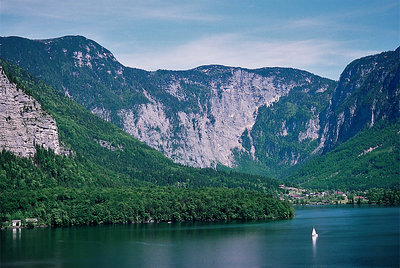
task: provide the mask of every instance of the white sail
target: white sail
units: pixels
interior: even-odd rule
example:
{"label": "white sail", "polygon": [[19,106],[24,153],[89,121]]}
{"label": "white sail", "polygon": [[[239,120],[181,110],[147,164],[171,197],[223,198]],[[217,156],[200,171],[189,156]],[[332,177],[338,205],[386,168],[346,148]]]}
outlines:
{"label": "white sail", "polygon": [[314,227],[312,231],[312,236],[314,237],[318,237],[318,235]]}

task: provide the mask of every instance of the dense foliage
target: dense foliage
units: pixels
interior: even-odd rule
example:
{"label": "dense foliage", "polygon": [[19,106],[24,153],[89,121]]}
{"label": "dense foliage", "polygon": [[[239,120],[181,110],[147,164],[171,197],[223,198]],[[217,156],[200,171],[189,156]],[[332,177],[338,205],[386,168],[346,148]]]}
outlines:
{"label": "dense foliage", "polygon": [[[251,146],[254,146],[255,156],[258,161],[255,163],[255,161],[238,152],[239,170],[248,172],[252,170],[254,174],[262,174],[277,177],[282,177],[286,175],[293,166],[318,155],[311,154],[319,144],[319,140],[308,137],[300,140],[301,133],[305,133],[316,126],[311,126],[312,123],[318,124],[318,116],[327,106],[336,83],[328,79],[313,76],[309,78],[311,82],[294,87],[287,96],[282,96],[279,101],[268,107],[264,106],[259,109],[256,121],[250,132],[245,131],[242,136],[242,144],[249,152]],[[286,70],[285,76],[296,81],[304,81],[307,74],[299,71],[291,73]]]}
{"label": "dense foliage", "polygon": [[58,187],[33,191],[26,190],[8,191],[3,191],[0,197],[0,214],[8,220],[37,217],[40,224],[56,226],[64,226],[90,224],[132,223],[153,221],[157,222],[206,221],[255,220],[274,219],[286,219],[294,216],[294,210],[288,203],[280,201],[268,195],[254,191],[247,191],[236,189],[210,188],[192,189],[181,189],[173,187],[111,188],[62,188]]}
{"label": "dense foliage", "polygon": [[321,119],[321,123],[327,128],[324,131],[325,136],[324,145],[324,152],[330,151],[354,136],[365,128],[371,126],[380,121],[396,122],[400,117],[400,63],[399,59],[400,51],[400,47],[393,51],[389,51],[355,60],[348,65],[342,73],[340,79],[331,99],[330,104],[324,115]]}
{"label": "dense foliage", "polygon": [[77,158],[66,156],[61,156],[55,155],[53,151],[48,151],[40,147],[36,147],[37,152],[33,158],[21,158],[16,156],[10,152],[3,150],[0,154],[0,190],[9,190],[34,189],[49,188],[58,186],[69,187],[84,187],[82,186],[97,187],[132,186],[149,185],[144,182],[117,173],[88,161],[83,158]]}
{"label": "dense foliage", "polygon": [[[73,160],[57,160],[61,157],[49,154],[45,156],[56,160],[45,160],[52,162],[57,161],[61,163],[67,161],[72,172],[83,181],[83,185],[72,182],[67,182],[73,186],[88,185],[113,186],[118,185],[137,185],[137,180],[154,183],[158,185],[174,185],[186,187],[203,187],[207,186],[218,187],[236,187],[264,191],[278,189],[278,181],[260,176],[256,176],[231,172],[218,172],[212,169],[197,169],[176,164],[158,152],[119,129],[114,125],[103,120],[92,114],[79,104],[65,97],[55,89],[48,86],[40,80],[35,78],[16,66],[8,62],[0,60],[0,63],[10,79],[40,102],[43,108],[51,114],[56,120],[59,131],[61,142],[71,149],[76,156]],[[98,141],[107,141],[116,149],[112,150],[101,146]]]}
{"label": "dense foliage", "polygon": [[400,206],[400,188],[386,189],[376,188],[374,188],[368,191],[366,196],[370,204],[376,204],[390,206]]}
{"label": "dense foliage", "polygon": [[[37,152],[33,158],[21,158],[3,150],[0,154],[0,216],[5,220],[29,218],[38,218],[41,223],[57,226],[87,224],[156,221],[193,221],[270,219],[289,218],[294,215],[291,206],[271,196],[278,190],[278,181],[264,177],[228,172],[220,172],[210,169],[197,169],[175,164],[160,153],[135,139],[112,124],[104,121],[91,113],[75,102],[63,96],[59,92],[10,63],[0,60],[0,62],[8,77],[21,88],[40,102],[41,106],[56,119],[61,143],[72,151],[69,156],[58,155],[37,146]],[[158,185],[169,185],[172,187],[162,187]],[[105,142],[111,146],[104,146]]]}
{"label": "dense foliage", "polygon": [[[216,93],[221,97],[227,85],[236,79],[245,85],[248,81],[239,74],[243,72],[256,76],[269,77],[277,91],[283,90],[282,85],[293,86],[288,96],[284,96],[271,107],[264,106],[259,109],[255,124],[252,130],[245,131],[242,135],[241,142],[246,151],[236,152],[237,165],[234,170],[247,173],[275,177],[282,174],[293,165],[293,160],[300,162],[308,158],[318,145],[318,141],[309,139],[298,142],[299,132],[306,132],[308,120],[313,119],[327,106],[336,82],[301,70],[275,67],[249,70],[242,68],[217,65],[202,66],[191,70],[179,71],[160,70],[153,72],[130,68],[121,65],[108,50],[97,43],[82,36],[66,36],[47,40],[32,40],[16,37],[0,37],[1,50],[0,56],[18,65],[47,83],[62,93],[66,92],[88,109],[105,110],[109,120],[116,125],[123,128],[119,114],[122,110],[135,109],[150,101],[143,96],[144,92],[162,106],[162,110],[168,119],[170,130],[167,140],[178,146],[185,129],[182,130],[181,113],[207,116],[211,125],[215,123],[212,107],[211,98]],[[179,86],[183,93],[171,93],[171,85]],[[277,134],[282,132],[282,124],[286,125],[289,135],[285,136]],[[193,120],[193,129],[198,130],[197,121]],[[254,148],[255,154],[251,153]]]}
{"label": "dense foliage", "polygon": [[400,186],[400,120],[393,124],[382,122],[369,129],[363,131],[334,150],[302,167],[286,180],[297,183],[304,187],[324,189],[359,190],[374,188],[391,188]]}

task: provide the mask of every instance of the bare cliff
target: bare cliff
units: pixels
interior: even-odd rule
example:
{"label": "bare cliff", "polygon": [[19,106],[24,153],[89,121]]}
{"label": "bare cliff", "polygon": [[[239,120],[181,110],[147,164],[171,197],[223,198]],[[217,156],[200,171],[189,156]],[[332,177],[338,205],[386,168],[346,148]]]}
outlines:
{"label": "bare cliff", "polygon": [[349,64],[342,73],[338,85],[334,91],[328,107],[322,114],[321,119],[324,125],[319,146],[326,152],[330,151],[339,145],[343,143],[364,129],[372,128],[377,122],[382,121],[395,122],[400,116],[400,47],[394,51],[390,51],[358,59]]}
{"label": "bare cliff", "polygon": [[[127,132],[162,152],[167,156],[177,162],[200,167],[215,167],[218,163],[232,168],[236,165],[235,152],[243,152],[249,155],[253,160],[257,159],[255,155],[257,148],[261,144],[254,144],[252,136],[243,137],[244,133],[252,130],[258,116],[260,108],[267,109],[279,101],[282,96],[288,95],[291,90],[297,90],[305,88],[312,91],[323,90],[330,86],[328,82],[317,85],[311,85],[310,79],[316,79],[311,74],[294,70],[275,68],[261,71],[249,70],[239,68],[220,66],[203,66],[187,72],[168,72],[161,76],[160,90],[143,90],[148,102],[128,109],[121,109],[118,113],[123,123],[123,127]],[[318,115],[309,119],[299,131],[305,131],[299,134],[300,141],[314,136],[313,128],[319,128],[313,124]],[[243,138],[250,139],[250,144],[247,148],[243,143]],[[290,75],[301,73],[297,78]],[[171,108],[171,102],[176,104]]]}
{"label": "bare cliff", "polygon": [[[241,169],[242,171],[267,175],[276,175],[271,170],[290,167],[308,158],[318,145],[321,126],[319,116],[322,110],[327,106],[336,82],[301,70],[277,67],[254,69],[216,65],[209,65],[183,71],[160,70],[152,72],[123,66],[115,58],[112,53],[94,41],[81,36],[67,36],[59,38],[44,40],[30,40],[16,37],[0,38],[1,51],[0,56],[18,65],[84,106],[92,112],[105,120],[113,123],[140,140],[158,150],[176,162],[197,167],[214,167],[221,165]],[[258,170],[250,170],[249,164],[260,166]]]}
{"label": "bare cliff", "polygon": [[22,157],[26,157],[33,156],[36,151],[36,145],[52,150],[57,154],[65,153],[59,142],[56,121],[47,113],[43,110],[38,102],[33,98],[25,93],[9,80],[0,65],[0,149],[4,149]]}

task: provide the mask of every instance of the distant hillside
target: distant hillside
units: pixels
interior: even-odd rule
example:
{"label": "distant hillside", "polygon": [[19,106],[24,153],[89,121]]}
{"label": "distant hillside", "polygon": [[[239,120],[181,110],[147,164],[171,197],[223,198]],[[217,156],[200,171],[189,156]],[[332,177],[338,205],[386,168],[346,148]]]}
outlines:
{"label": "distant hillside", "polygon": [[339,82],[332,95],[332,98],[328,107],[321,117],[324,127],[320,145],[325,152],[332,150],[338,145],[346,141],[365,128],[370,128],[380,121],[395,122],[400,118],[400,47],[393,51],[385,52],[375,55],[364,57],[351,62],[345,69],[341,75]]}
{"label": "distant hillside", "polygon": [[32,40],[16,37],[0,38],[1,49],[0,56],[15,63],[78,102],[102,118],[115,124],[130,134],[163,153],[176,162],[198,167],[227,166],[244,172],[277,176],[286,169],[309,159],[319,143],[321,125],[319,121],[319,115],[327,106],[336,82],[303,71],[289,68],[265,68],[253,70],[215,65],[203,66],[188,71],[171,71],[163,70],[152,72],[124,67],[114,57],[109,51],[93,41],[80,36],[68,36],[59,38],[46,40]]}
{"label": "distant hillside", "polygon": [[319,148],[323,148],[325,155],[305,165],[285,180],[300,183],[306,187],[338,189],[367,189],[373,187],[400,187],[400,130],[399,126],[400,112],[400,47],[395,50],[362,58],[354,61],[348,65],[341,75],[338,85],[334,91],[329,106],[321,115],[321,121],[324,126],[320,141]]}
{"label": "distant hillside", "polygon": [[383,122],[378,123],[373,127],[362,131],[347,141],[330,152],[312,161],[299,169],[286,179],[286,181],[299,184],[303,187],[310,188],[352,190],[364,190],[372,188],[400,188],[400,121],[391,124]]}
{"label": "distant hillside", "polygon": [[[220,172],[210,169],[198,169],[182,166],[174,163],[160,153],[127,134],[112,124],[105,121],[92,114],[80,105],[64,96],[38,79],[31,76],[23,70],[14,65],[0,59],[1,65],[10,79],[26,92],[30,94],[41,104],[42,108],[55,118],[59,131],[58,135],[62,143],[72,150],[74,157],[48,156],[55,159],[49,160],[53,165],[62,164],[61,170],[68,173],[68,185],[79,186],[86,185],[105,186],[128,185],[142,185],[143,181],[161,185],[170,185],[190,187],[216,186],[233,187],[238,187],[263,191],[277,187],[277,181],[263,177],[243,174]],[[31,165],[28,161],[22,160],[29,169],[23,169],[15,180],[20,177],[21,181],[30,181],[23,178],[29,174],[28,170],[35,170],[40,166]],[[59,176],[66,179],[66,173]],[[11,176],[12,172],[10,171],[7,176]],[[68,171],[68,166],[73,172]]]}
{"label": "distant hillside", "polygon": [[[288,68],[263,68],[254,70],[216,65],[203,66],[185,71],[174,71],[162,70],[151,72],[125,67],[118,62],[110,51],[93,41],[81,36],[67,36],[59,38],[44,40],[31,40],[18,37],[0,37],[0,56],[19,65],[55,88],[61,94],[80,103],[94,114],[110,122],[164,154],[175,162],[198,167],[213,167],[219,170],[236,171],[285,179],[289,176],[298,182],[292,173],[342,145],[358,134],[378,124],[389,126],[400,118],[399,49],[357,59],[348,65],[337,82],[304,71]],[[188,178],[180,166],[171,173],[160,170],[166,181],[156,183],[183,183],[178,178]],[[124,168],[133,177],[146,176],[146,181],[155,181],[154,177],[146,174],[152,174],[153,166],[149,165],[144,175],[133,168]],[[103,145],[118,148],[121,142],[105,138],[92,137]],[[184,179],[193,185],[207,180],[190,179]],[[126,163],[138,161],[124,156],[121,161]],[[195,172],[214,174],[212,170]],[[250,176],[247,180],[259,180]],[[366,182],[362,187],[369,187]]]}
{"label": "distant hillside", "polygon": [[[16,89],[0,96],[0,117],[7,119],[5,124],[14,125],[15,121],[20,122],[20,116],[7,117],[7,99],[24,94],[24,99],[30,100],[26,107],[35,103],[32,97],[37,100],[43,110],[39,112],[29,113],[29,122],[39,122],[43,128],[57,124],[59,141],[68,148],[68,154],[56,154],[52,148],[36,144],[33,152],[30,143],[21,145],[18,152],[13,151],[11,147],[2,145],[3,149],[0,153],[0,227],[8,226],[13,219],[21,219],[25,226],[25,218],[37,218],[40,224],[55,226],[66,226],[87,224],[179,221],[256,220],[292,218],[294,214],[293,208],[286,202],[280,201],[275,194],[278,189],[278,182],[264,177],[234,173],[220,172],[210,169],[198,169],[182,166],[174,163],[157,151],[142,143],[113,125],[92,114],[79,104],[63,96],[57,91],[13,64],[0,59],[0,63],[6,74],[1,80],[2,84],[16,83]],[[2,128],[0,133],[10,141],[11,135]],[[53,119],[42,122],[40,114],[44,114],[48,120],[50,114]],[[20,131],[31,126],[23,123],[18,125]],[[21,116],[25,120],[24,107]],[[24,150],[31,152],[26,155]]]}

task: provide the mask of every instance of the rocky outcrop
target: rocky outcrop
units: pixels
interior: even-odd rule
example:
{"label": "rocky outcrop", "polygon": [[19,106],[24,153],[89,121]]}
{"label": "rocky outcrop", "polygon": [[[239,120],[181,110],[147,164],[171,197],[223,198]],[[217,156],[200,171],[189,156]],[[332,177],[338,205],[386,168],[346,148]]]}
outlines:
{"label": "rocky outcrop", "polygon": [[322,124],[324,125],[320,145],[324,152],[330,151],[340,144],[346,141],[365,128],[370,128],[378,122],[382,120],[391,121],[397,120],[400,116],[400,47],[395,50],[362,58],[354,61],[348,65],[341,75],[338,85],[333,93],[332,98],[328,107],[321,118]]}
{"label": "rocky outcrop", "polygon": [[253,70],[215,65],[199,67],[191,70],[181,71],[160,70],[153,72],[125,67],[117,61],[110,51],[93,41],[81,36],[68,36],[49,40],[31,40],[15,37],[0,37],[0,56],[15,63],[59,90],[67,96],[75,100],[103,119],[113,123],[140,140],[157,149],[176,162],[198,167],[214,167],[219,164],[237,168],[246,172],[251,168],[253,172],[274,176],[293,166],[331,150],[366,127],[371,127],[379,121],[399,117],[399,49],[354,61],[344,71],[337,87],[337,82],[303,71],[289,68],[265,68]]}
{"label": "rocky outcrop", "polygon": [[[241,156],[249,157],[252,161],[270,166],[276,166],[282,163],[291,165],[302,161],[316,146],[311,141],[318,140],[320,126],[319,114],[327,105],[335,82],[304,71],[288,68],[273,68],[249,69],[216,65],[203,66],[185,71],[175,71],[161,70],[152,72],[126,67],[120,64],[110,51],[93,41],[81,36],[67,36],[59,38],[44,40],[31,40],[15,37],[0,37],[1,57],[15,63],[59,90],[68,97],[78,102],[100,117],[115,124],[142,141],[162,152],[176,162],[198,167],[214,167],[219,164],[237,168],[241,161]],[[279,109],[278,117],[260,116],[260,111],[273,114]],[[36,57],[40,59],[40,65],[33,61]],[[284,104],[277,105],[284,98]]]}
{"label": "rocky outcrop", "polygon": [[113,146],[115,145],[111,142],[105,140],[101,140],[101,139],[99,140],[95,140],[100,146],[107,149],[111,151],[118,151],[116,150],[124,151],[124,147],[123,146],[118,144],[119,145]]}
{"label": "rocky outcrop", "polygon": [[33,98],[25,93],[14,84],[9,81],[0,65],[0,149],[4,149],[10,151],[19,156],[26,157],[33,156],[36,152],[36,145],[52,150],[57,154],[66,153],[67,151],[61,147],[58,138],[58,130],[55,120],[47,113],[43,111],[39,103]]}
{"label": "rocky outcrop", "polygon": [[[169,72],[163,75],[160,89],[163,93],[143,90],[143,93],[150,102],[128,109],[121,109],[118,114],[122,119],[123,127],[127,132],[153,147],[161,151],[167,156],[177,162],[199,167],[214,167],[219,164],[231,167],[235,166],[235,151],[246,151],[254,157],[255,147],[245,148],[242,144],[242,136],[245,131],[249,132],[255,124],[259,107],[268,107],[279,101],[281,97],[286,95],[294,88],[298,88],[308,84],[307,79],[313,75],[307,74],[301,79],[290,79],[284,72],[301,72],[297,70],[287,70],[278,68],[260,71],[250,70],[220,66],[204,66],[185,72]],[[309,123],[311,130],[303,134],[300,139],[315,138],[318,127],[312,119]],[[171,97],[176,107],[171,107]]]}

